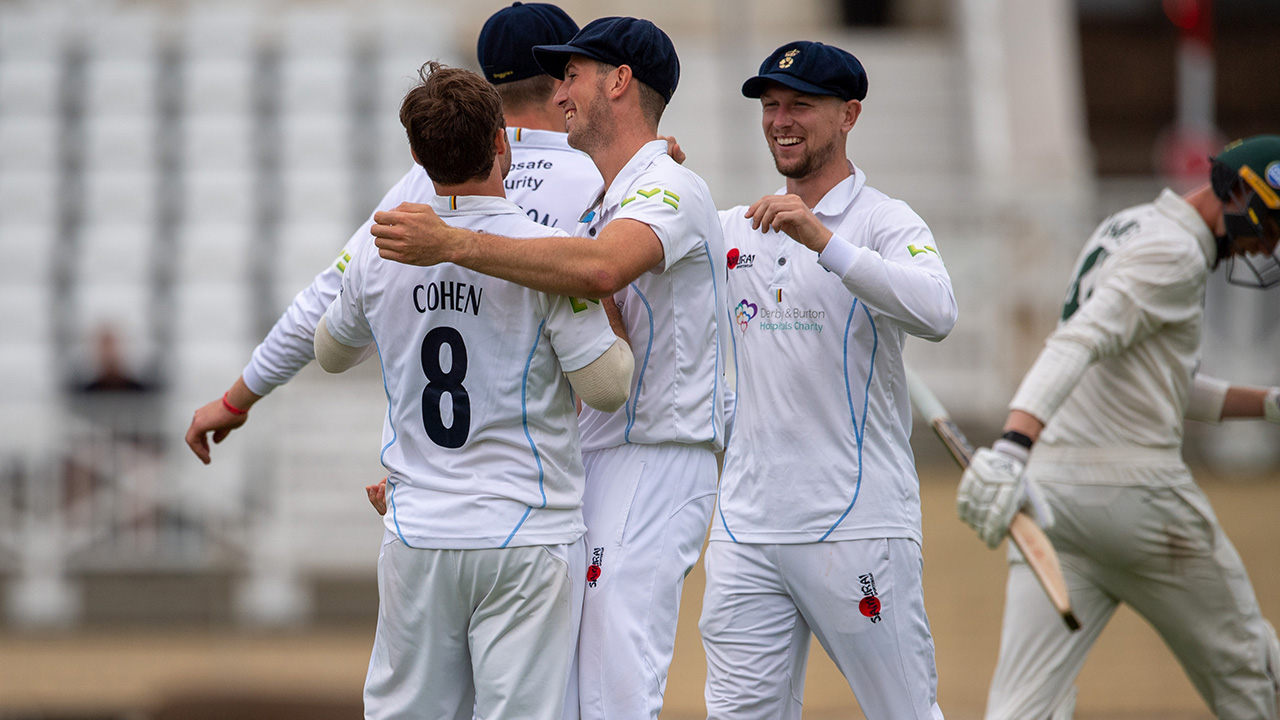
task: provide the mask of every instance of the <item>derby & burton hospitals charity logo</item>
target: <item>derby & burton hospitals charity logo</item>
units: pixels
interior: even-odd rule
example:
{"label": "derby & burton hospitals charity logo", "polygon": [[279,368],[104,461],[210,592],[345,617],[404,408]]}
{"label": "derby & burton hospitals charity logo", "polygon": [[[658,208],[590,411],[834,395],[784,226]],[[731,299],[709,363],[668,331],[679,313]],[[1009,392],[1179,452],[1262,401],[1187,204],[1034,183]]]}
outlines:
{"label": "derby & burton hospitals charity logo", "polygon": [[748,328],[750,321],[755,318],[758,312],[758,305],[749,302],[745,299],[742,299],[735,309],[735,318],[744,334]]}

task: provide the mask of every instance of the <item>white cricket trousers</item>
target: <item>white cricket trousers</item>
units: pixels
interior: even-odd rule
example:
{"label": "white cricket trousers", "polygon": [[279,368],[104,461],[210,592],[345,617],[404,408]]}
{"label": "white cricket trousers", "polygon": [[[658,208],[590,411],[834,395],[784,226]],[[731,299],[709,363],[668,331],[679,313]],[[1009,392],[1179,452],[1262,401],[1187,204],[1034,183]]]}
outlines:
{"label": "white cricket trousers", "polygon": [[584,540],[565,545],[463,550],[416,549],[408,547],[393,533],[386,533],[378,564],[379,618],[364,691],[365,718],[383,720],[470,720],[473,716],[486,720],[560,718],[564,711],[574,659],[585,561]]}
{"label": "white cricket trousers", "polygon": [[937,680],[933,642],[923,602],[921,548],[914,540],[894,538],[795,544],[752,544],[718,541],[709,542],[705,563],[707,581],[699,627],[707,659],[706,703],[708,720],[798,720],[801,716],[805,675],[812,632],[846,678],[867,720],[943,720],[936,699]]}
{"label": "white cricket trousers", "polygon": [[628,445],[583,453],[587,477],[583,515],[587,526],[587,581],[579,646],[579,686],[582,720],[650,720],[658,717],[674,646],[683,580],[697,561],[708,531],[717,486],[717,467],[713,452],[705,446],[667,445]]}
{"label": "white cricket trousers", "polygon": [[1009,551],[1010,563],[999,657],[988,700],[986,720],[1024,720],[1047,717],[1067,698],[1090,649],[1121,601],[1128,604],[1154,627],[1177,658],[1192,683],[1218,719],[1229,720],[1275,720],[1276,696],[1274,633],[1262,617],[1242,561],[1218,523],[1209,501],[1194,483],[1168,487],[1124,487],[1039,481],[1056,519],[1048,534],[1060,557],[1073,608],[1082,628],[1073,634],[1063,624],[1015,547]]}

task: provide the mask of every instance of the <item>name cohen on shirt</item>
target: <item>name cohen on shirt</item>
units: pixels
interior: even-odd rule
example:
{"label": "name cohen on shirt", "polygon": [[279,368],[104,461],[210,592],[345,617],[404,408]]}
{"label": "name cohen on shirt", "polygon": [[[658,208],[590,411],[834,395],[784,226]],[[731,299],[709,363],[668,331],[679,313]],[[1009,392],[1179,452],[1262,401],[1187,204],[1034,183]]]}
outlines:
{"label": "name cohen on shirt", "polygon": [[448,310],[465,313],[470,312],[478,317],[484,288],[466,283],[451,281],[438,281],[426,285],[420,284],[415,286],[412,291],[412,302],[418,313],[440,310]]}

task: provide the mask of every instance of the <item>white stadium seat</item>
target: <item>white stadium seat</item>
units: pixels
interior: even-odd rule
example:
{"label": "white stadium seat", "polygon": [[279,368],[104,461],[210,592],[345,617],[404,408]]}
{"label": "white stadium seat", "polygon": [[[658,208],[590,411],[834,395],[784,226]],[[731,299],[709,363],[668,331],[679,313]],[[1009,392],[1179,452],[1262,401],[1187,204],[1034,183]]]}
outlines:
{"label": "white stadium seat", "polygon": [[96,18],[89,30],[89,41],[93,54],[97,57],[113,60],[150,61],[156,53],[164,11],[157,6],[140,4],[120,4],[103,13],[101,17]]}
{"label": "white stadium seat", "polygon": [[185,167],[195,172],[218,170],[249,172],[254,167],[254,150],[253,120],[250,115],[218,115],[189,116],[183,126],[183,150]]}
{"label": "white stadium seat", "polygon": [[351,224],[353,216],[352,194],[349,175],[338,171],[308,172],[295,170],[285,172],[282,179],[284,196],[280,216],[285,226],[300,223],[333,223],[343,226]]}
{"label": "white stadium seat", "polygon": [[246,171],[192,171],[186,175],[182,187],[185,198],[182,202],[184,222],[200,225],[205,224],[250,223],[255,217],[257,199],[254,193],[254,175]]}
{"label": "white stadium seat", "polygon": [[193,343],[206,344],[226,344],[239,348],[249,342],[253,316],[250,305],[250,289],[246,283],[225,281],[203,282],[189,281],[175,287],[173,327],[175,344],[180,346]]}
{"label": "white stadium seat", "polygon": [[[56,222],[53,217],[37,218],[16,218],[0,217],[0,256],[6,264],[17,262],[22,265],[22,281],[46,288],[51,287],[55,256],[61,249],[55,242]],[[0,204],[5,200],[0,197]]]}
{"label": "white stadium seat", "polygon": [[156,116],[149,114],[134,115],[102,115],[88,118],[85,127],[85,153],[83,157],[84,167],[90,172],[115,171],[138,172],[154,172],[157,162],[158,130]]}
{"label": "white stadium seat", "polygon": [[84,180],[85,202],[85,221],[92,223],[106,224],[117,223],[149,223],[154,221],[157,206],[158,176],[153,168],[128,171],[105,170],[86,173]]}
{"label": "white stadium seat", "polygon": [[190,5],[185,13],[182,34],[182,48],[192,61],[248,59],[254,52],[260,26],[261,19],[256,3],[200,3]]}
{"label": "white stadium seat", "polygon": [[190,59],[184,67],[183,92],[183,108],[188,117],[202,117],[206,116],[247,118],[253,113],[254,71],[252,58],[247,56],[215,59]]}
{"label": "white stadium seat", "polygon": [[141,287],[150,285],[155,237],[154,225],[146,222],[90,222],[83,228],[80,238],[80,246],[74,262],[75,271],[74,278],[76,283],[107,283]]}
{"label": "white stadium seat", "polygon": [[58,193],[58,175],[52,169],[41,171],[25,171],[0,167],[0,224],[56,223],[62,207]]}
{"label": "white stadium seat", "polygon": [[70,23],[71,3],[28,3],[22,6],[12,3],[0,6],[3,10],[0,14],[0,52],[7,58],[19,58],[43,61],[55,60],[62,48],[61,40],[63,33]]}
{"label": "white stadium seat", "polygon": [[286,172],[295,171],[311,172],[316,171],[348,171],[350,164],[350,128],[348,116],[341,112],[326,113],[288,113],[280,117],[280,131],[283,143],[280,149],[281,168]]}
{"label": "white stadium seat", "polygon": [[53,124],[58,109],[59,93],[61,77],[57,61],[10,55],[7,51],[11,48],[6,45],[0,45],[0,106],[5,116],[35,116]]}
{"label": "white stadium seat", "polygon": [[250,277],[250,252],[254,237],[254,227],[248,222],[225,221],[183,225],[178,232],[178,248],[175,280],[180,287],[190,283],[208,283],[213,282],[247,284]]}
{"label": "white stadium seat", "polygon": [[36,115],[0,115],[0,172],[46,172],[55,170],[59,160],[59,126],[52,118]]}
{"label": "white stadium seat", "polygon": [[158,68],[154,60],[137,58],[133,59],[93,60],[87,66],[88,95],[86,99],[86,114],[91,115],[102,115],[119,114],[131,116],[144,115],[155,112],[157,106],[156,93],[156,76]]}

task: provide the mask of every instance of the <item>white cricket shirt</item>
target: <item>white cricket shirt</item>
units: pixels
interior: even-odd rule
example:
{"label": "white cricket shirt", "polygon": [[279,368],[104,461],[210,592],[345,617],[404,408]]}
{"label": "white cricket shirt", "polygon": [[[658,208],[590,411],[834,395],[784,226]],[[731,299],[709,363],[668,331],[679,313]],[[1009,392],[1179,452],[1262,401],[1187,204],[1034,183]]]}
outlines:
{"label": "white cricket shirt", "polygon": [[834,235],[821,256],[781,233],[753,230],[742,206],[721,212],[727,250],[729,308],[736,359],[736,402],[710,539],[754,543],[790,543],[900,537],[922,541],[918,480],[910,447],[911,407],[906,389],[901,349],[908,334],[939,340],[951,331],[957,312],[949,278],[929,228],[907,205],[865,185],[864,175],[854,167],[853,174],[829,191],[812,211]]}
{"label": "white cricket shirt", "polygon": [[[573,542],[585,532],[581,510],[584,476],[574,406],[565,373],[580,369],[601,356],[616,340],[600,304],[552,296],[450,264],[421,268],[383,260],[370,242],[356,252],[343,275],[342,290],[325,315],[327,328],[337,341],[357,347],[376,341],[389,403],[381,461],[388,470],[386,526],[412,548],[467,549]],[[474,196],[433,198],[432,206],[447,224],[515,238],[563,234],[529,220],[518,206],[502,198]]]}
{"label": "white cricket shirt", "polygon": [[[583,209],[599,195],[603,179],[588,156],[568,146],[565,133],[511,127],[506,130],[512,147],[512,168],[504,182],[508,199],[523,208],[529,217],[544,225],[568,231],[574,226]],[[316,276],[312,284],[297,295],[267,336],[256,348],[242,374],[247,387],[257,395],[265,395],[278,386],[286,383],[314,358],[313,337],[320,318],[339,291],[343,271],[359,248],[374,241],[369,231],[374,222],[372,212],[369,219],[351,236],[335,261]],[[433,184],[422,167],[416,164],[382,197],[374,212],[394,209],[403,202],[426,204],[435,196]]]}
{"label": "white cricket shirt", "polygon": [[669,158],[665,140],[646,143],[625,166],[602,198],[583,216],[575,234],[594,238],[610,221],[625,218],[643,222],[653,230],[664,247],[664,263],[639,277],[614,297],[627,327],[636,364],[629,400],[623,408],[611,414],[584,407],[581,417],[584,450],[595,450],[627,444],[706,443],[718,451],[723,445],[722,374],[727,338],[721,339],[724,304],[722,281],[723,238],[711,195],[701,178]]}
{"label": "white cricket shirt", "polygon": [[[1183,420],[1189,400],[1192,375],[1199,360],[1206,280],[1217,254],[1213,233],[1193,207],[1168,188],[1154,202],[1123,210],[1104,221],[1082,249],[1067,293],[1059,325],[1046,341],[1046,347],[1084,348],[1090,362],[1076,384],[1055,390],[1063,382],[1042,375],[1054,371],[1039,360],[1023,380],[1010,406],[1048,422],[1034,449],[1032,460],[1095,463],[1181,463]],[[1080,482],[1111,482],[1080,476]]]}

